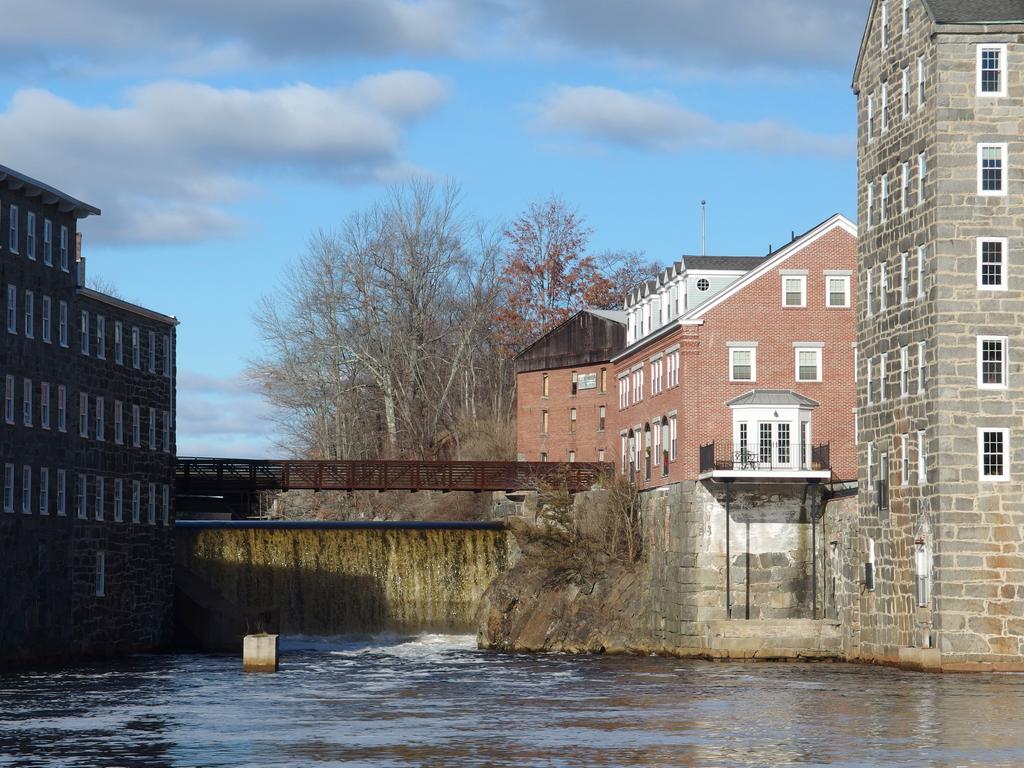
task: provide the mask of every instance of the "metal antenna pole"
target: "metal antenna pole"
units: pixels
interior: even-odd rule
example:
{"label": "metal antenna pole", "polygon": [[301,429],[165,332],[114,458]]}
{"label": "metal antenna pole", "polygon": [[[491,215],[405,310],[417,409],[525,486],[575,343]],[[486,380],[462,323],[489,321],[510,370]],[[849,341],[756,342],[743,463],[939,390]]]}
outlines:
{"label": "metal antenna pole", "polygon": [[701,255],[706,257],[706,200],[701,200]]}

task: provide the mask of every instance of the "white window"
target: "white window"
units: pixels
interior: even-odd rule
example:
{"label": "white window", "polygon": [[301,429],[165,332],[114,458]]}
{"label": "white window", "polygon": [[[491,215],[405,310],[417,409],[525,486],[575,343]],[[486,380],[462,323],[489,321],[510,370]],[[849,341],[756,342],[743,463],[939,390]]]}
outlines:
{"label": "white window", "polygon": [[1007,290],[1007,266],[1008,238],[977,238],[977,288],[984,290]]}
{"label": "white window", "polygon": [[34,292],[26,290],[25,293],[24,319],[24,333],[27,338],[34,338]]}
{"label": "white window", "polygon": [[826,272],[826,307],[831,308],[850,308],[850,291],[851,277],[848,275],[831,275]]}
{"label": "white window", "polygon": [[[140,406],[136,405],[132,405],[132,446],[137,448],[141,446]],[[544,431],[547,432],[547,426],[546,419],[547,411],[545,411],[545,418]]]}
{"label": "white window", "polygon": [[[148,486],[147,513],[147,521],[149,525],[156,525],[156,483],[150,482]],[[571,452],[574,461],[574,452]]]}
{"label": "white window", "polygon": [[69,229],[65,226],[61,226],[60,231],[60,267],[62,271],[67,272],[69,271]]}
{"label": "white window", "polygon": [[873,405],[873,365],[871,360],[869,357],[866,361],[866,401],[867,405]]}
{"label": "white window", "polygon": [[909,435],[903,434],[900,439],[901,445],[901,486],[908,486],[910,481],[910,467],[909,444]]}
{"label": "white window", "polygon": [[927,175],[927,167],[926,154],[923,152],[918,154],[918,183],[917,204],[920,205],[925,201],[925,186]]}
{"label": "white window", "polygon": [[48,468],[41,468],[39,472],[39,515],[49,515],[49,473]]}
{"label": "white window", "polygon": [[922,245],[918,247],[917,268],[917,297],[922,299],[924,295],[925,273],[926,251],[926,247]]}
{"label": "white window", "polygon": [[50,429],[50,407],[51,387],[49,382],[42,382],[40,385],[40,424],[43,429]]}
{"label": "white window", "polygon": [[1003,143],[978,144],[978,194],[984,196],[1005,196],[1007,192],[1006,174],[1007,164],[1007,144]]}
{"label": "white window", "polygon": [[7,513],[14,513],[14,496],[15,468],[13,464],[5,464],[4,473],[4,511]]}
{"label": "white window", "polygon": [[1010,462],[1009,429],[996,429],[978,428],[978,455],[979,477],[981,481],[997,482],[1008,481],[1010,477]]}
{"label": "white window", "polygon": [[115,321],[114,334],[115,358],[115,363],[119,365],[123,364],[123,348],[124,344],[123,335],[123,326],[121,321]]}
{"label": "white window", "polygon": [[926,99],[926,79],[925,58],[922,54],[918,59],[917,67],[918,71],[918,108],[920,109],[924,106]]}
{"label": "white window", "polygon": [[105,417],[104,398],[97,396],[95,406],[95,436],[98,441],[105,441]]}
{"label": "white window", "polygon": [[123,404],[120,400],[115,400],[114,405],[114,421],[115,433],[114,437],[115,443],[119,445],[123,444],[124,438],[123,411]]}
{"label": "white window", "polygon": [[906,397],[909,395],[909,347],[901,347],[900,352],[900,397]]}
{"label": "white window", "polygon": [[67,511],[66,496],[66,471],[59,468],[56,472],[56,492],[57,494],[56,505],[57,516],[65,516]]}
{"label": "white window", "polygon": [[680,353],[677,351],[670,353],[668,356],[669,370],[669,377],[668,386],[673,387],[678,386],[680,382]]}
{"label": "white window", "polygon": [[5,420],[7,424],[15,424],[15,381],[13,375],[7,375],[5,381]]}
{"label": "white window", "polygon": [[883,262],[879,267],[879,311],[884,312],[887,306],[888,280],[887,269],[887,264]]}
{"label": "white window", "polygon": [[25,465],[23,468],[22,491],[22,510],[23,514],[32,514],[33,510],[32,501],[32,470],[31,466]]}
{"label": "white window", "polygon": [[1007,389],[1008,369],[1008,337],[980,336],[977,339],[977,381],[979,389]]}
{"label": "white window", "polygon": [[874,221],[873,213],[874,203],[874,184],[869,182],[867,190],[867,228],[872,228]]}
{"label": "white window", "polygon": [[52,266],[53,262],[53,230],[52,221],[48,219],[44,219],[43,234],[43,261],[46,266]]}
{"label": "white window", "polygon": [[822,349],[818,347],[811,348],[803,347],[795,347],[796,382],[822,382]]}
{"label": "white window", "polygon": [[135,369],[139,369],[141,364],[140,359],[141,350],[140,349],[140,329],[133,326],[131,336],[131,344],[132,364]]}
{"label": "white window", "polygon": [[619,389],[619,406],[620,410],[629,407],[629,395],[630,381],[628,373],[627,375],[619,377],[618,381]]}
{"label": "white window", "polygon": [[31,260],[36,260],[36,214],[31,211],[27,213],[26,242],[27,257]]}
{"label": "white window", "polygon": [[902,29],[902,33],[908,32],[910,27],[910,0],[903,0],[903,12],[902,16],[903,20]]}
{"label": "white window", "polygon": [[[163,451],[170,454],[170,446],[171,442],[170,437],[170,415],[169,411],[163,411]],[[606,407],[602,405],[599,412],[599,429],[604,432],[606,421]]]}
{"label": "white window", "polygon": [[57,398],[57,427],[60,432],[66,432],[67,414],[67,409],[66,388],[62,385],[58,385]]}
{"label": "white window", "polygon": [[123,504],[124,500],[123,493],[123,480],[120,478],[116,478],[114,482],[114,520],[117,522],[123,522]]}
{"label": "white window", "polygon": [[1006,95],[1006,64],[1007,48],[1006,44],[985,43],[977,45],[977,95],[984,97],[1001,97]]}
{"label": "white window", "polygon": [[81,353],[84,355],[90,355],[89,314],[87,311],[81,311],[81,318],[80,332],[81,336]]}
{"label": "white window", "polygon": [[881,8],[881,33],[882,47],[883,49],[888,48],[890,39],[889,24],[889,7],[888,0],[881,0],[880,6]]}
{"label": "white window", "polygon": [[926,434],[924,430],[919,430],[917,433],[918,462],[917,473],[917,483],[924,486],[927,482],[927,459]]}
{"label": "white window", "polygon": [[806,283],[807,279],[806,275],[792,275],[782,274],[782,307],[806,307]]}
{"label": "white window", "polygon": [[59,301],[59,343],[61,347],[67,348],[69,344],[68,313],[68,304],[64,301]]}
{"label": "white window", "polygon": [[869,142],[873,141],[874,106],[874,94],[870,94],[867,99],[867,141]]}
{"label": "white window", "polygon": [[80,519],[87,519],[87,476],[84,474],[78,474],[77,491],[77,517]]}
{"label": "white window", "polygon": [[23,425],[29,427],[33,426],[33,384],[31,379],[27,378],[23,380]]}
{"label": "white window", "polygon": [[756,347],[746,346],[729,347],[729,381],[734,382],[752,382],[756,381],[757,370],[756,365]]}
{"label": "white window", "polygon": [[96,578],[95,597],[105,597],[105,551],[97,551],[96,556]]}
{"label": "white window", "polygon": [[881,178],[880,205],[880,220],[883,224],[887,221],[888,213],[888,203],[889,183],[888,174],[883,174]]}
{"label": "white window", "polygon": [[888,118],[888,81],[883,81],[881,85],[881,101],[880,105],[881,115],[881,132],[884,133],[887,131],[889,123]]}
{"label": "white window", "polygon": [[901,194],[900,198],[901,212],[905,213],[909,205],[910,171],[910,167],[909,162],[903,162],[901,166]]}
{"label": "white window", "polygon": [[879,361],[879,401],[884,402],[887,398],[887,358],[887,353],[882,352],[880,356]]}
{"label": "white window", "polygon": [[19,209],[17,205],[11,205],[9,209],[9,248],[11,252],[15,254],[19,253]]}
{"label": "white window", "polygon": [[873,276],[873,267],[869,267],[866,274],[866,283],[864,291],[864,294],[866,302],[866,312],[869,317],[874,314],[873,292],[872,294],[874,281]]}
{"label": "white window", "polygon": [[[172,368],[170,334],[163,336],[163,373],[166,378],[171,378]],[[602,380],[602,391],[604,391],[605,385]]]}
{"label": "white window", "polygon": [[675,461],[678,456],[678,429],[677,416],[672,414],[669,419],[670,454],[670,460]]}
{"label": "white window", "polygon": [[80,393],[79,402],[79,414],[80,420],[79,425],[80,429],[79,433],[81,437],[86,438],[88,437],[89,420],[88,413],[88,395],[85,393]]}
{"label": "white window", "polygon": [[94,514],[96,520],[101,521],[104,519],[105,511],[105,478],[101,476],[96,476],[94,480],[95,488],[95,507]]}
{"label": "white window", "polygon": [[[166,484],[162,484],[162,523],[166,528],[170,523],[170,487]],[[604,462],[604,449],[599,450],[599,461]]]}
{"label": "white window", "polygon": [[42,341],[45,343],[51,343],[51,324],[52,302],[50,296],[43,296],[42,301],[41,330]]}
{"label": "white window", "polygon": [[633,403],[635,404],[641,402],[644,397],[644,372],[642,367],[632,372],[632,380]]}
{"label": "white window", "polygon": [[902,71],[902,96],[901,100],[902,114],[904,118],[908,116],[910,112],[911,106],[910,71],[909,67],[905,67]]}
{"label": "white window", "polygon": [[154,331],[148,331],[148,345],[147,349],[148,353],[148,372],[152,374],[156,374],[156,335]]}
{"label": "white window", "polygon": [[101,315],[97,315],[96,320],[96,355],[98,359],[105,359],[105,317]]}
{"label": "white window", "polygon": [[909,258],[908,253],[904,252],[900,254],[900,302],[905,303],[909,297]]}
{"label": "white window", "polygon": [[141,482],[137,480],[132,480],[132,522],[136,524],[140,522],[141,486]]}
{"label": "white window", "polygon": [[7,285],[7,329],[9,333],[17,334],[17,287],[13,285]]}

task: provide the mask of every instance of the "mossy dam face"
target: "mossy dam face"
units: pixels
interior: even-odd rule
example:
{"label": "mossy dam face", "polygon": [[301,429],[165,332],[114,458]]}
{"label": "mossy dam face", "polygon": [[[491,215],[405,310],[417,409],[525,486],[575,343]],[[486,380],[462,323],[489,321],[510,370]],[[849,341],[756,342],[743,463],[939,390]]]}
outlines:
{"label": "mossy dam face", "polygon": [[466,633],[476,630],[475,615],[483,594],[492,581],[510,567],[512,538],[500,524],[220,522],[181,522],[176,527],[176,564],[180,603],[182,588],[208,592],[215,613],[217,600],[249,617],[272,611],[280,634],[337,635],[350,633],[407,632]]}

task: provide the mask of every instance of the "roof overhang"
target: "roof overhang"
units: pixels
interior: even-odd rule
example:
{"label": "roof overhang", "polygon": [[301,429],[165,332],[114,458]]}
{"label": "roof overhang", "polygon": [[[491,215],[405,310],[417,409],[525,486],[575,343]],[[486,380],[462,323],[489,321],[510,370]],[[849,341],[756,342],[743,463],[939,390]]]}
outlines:
{"label": "roof overhang", "polygon": [[39,197],[44,205],[54,205],[60,212],[69,213],[80,219],[92,215],[101,215],[100,209],[70,196],[46,184],[0,164],[0,183],[6,183],[8,189],[21,191],[26,197],[33,198]]}
{"label": "roof overhang", "polygon": [[162,314],[146,308],[89,288],[82,287],[77,289],[77,294],[122,310],[151,319],[166,325],[175,326],[180,325],[180,321],[175,317]]}

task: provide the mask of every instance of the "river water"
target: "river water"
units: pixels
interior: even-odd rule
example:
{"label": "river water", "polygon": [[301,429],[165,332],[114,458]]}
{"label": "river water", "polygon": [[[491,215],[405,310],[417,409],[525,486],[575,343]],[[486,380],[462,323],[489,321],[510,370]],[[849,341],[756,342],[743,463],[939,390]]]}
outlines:
{"label": "river water", "polygon": [[141,656],[122,661],[0,675],[0,766],[248,767],[361,766],[777,766],[785,765],[894,766],[1024,766],[1024,676],[930,676],[844,665],[717,664],[673,659],[502,655],[476,651],[473,637],[429,637],[284,641],[281,671],[275,675],[242,674],[237,657]]}

